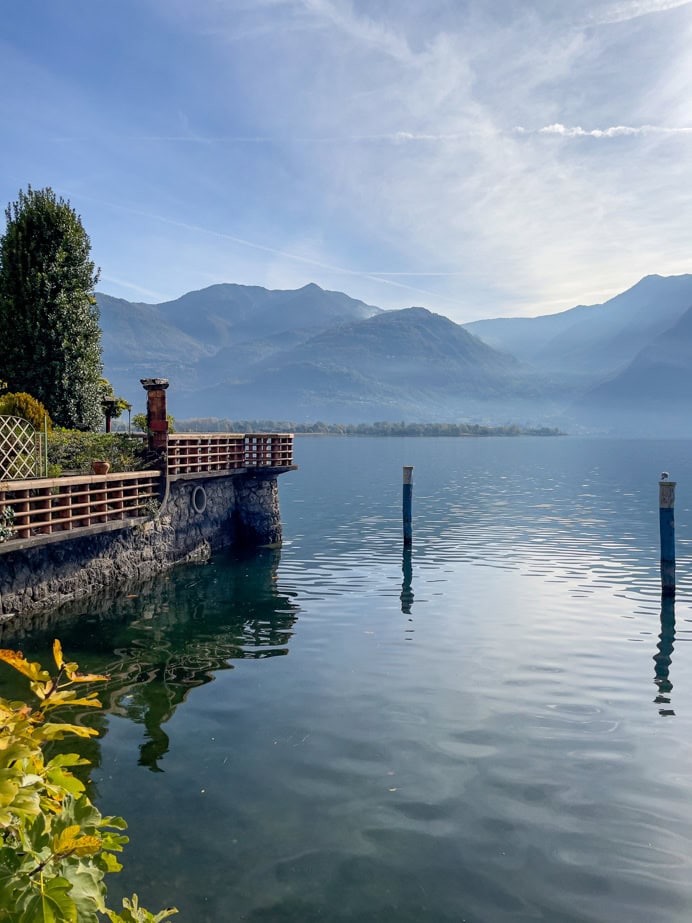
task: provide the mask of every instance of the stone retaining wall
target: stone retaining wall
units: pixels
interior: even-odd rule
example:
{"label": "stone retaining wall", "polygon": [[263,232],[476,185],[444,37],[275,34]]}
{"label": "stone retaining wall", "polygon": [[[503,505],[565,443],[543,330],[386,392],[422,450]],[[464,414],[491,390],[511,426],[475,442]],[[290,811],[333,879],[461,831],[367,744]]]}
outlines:
{"label": "stone retaining wall", "polygon": [[281,527],[278,497],[277,472],[258,475],[244,474],[186,477],[171,482],[159,515],[153,518],[109,523],[84,529],[78,536],[66,533],[0,544],[0,624],[27,614],[35,613],[93,593],[108,586],[153,575],[180,563],[207,559],[213,551],[229,545],[267,545],[281,542]]}

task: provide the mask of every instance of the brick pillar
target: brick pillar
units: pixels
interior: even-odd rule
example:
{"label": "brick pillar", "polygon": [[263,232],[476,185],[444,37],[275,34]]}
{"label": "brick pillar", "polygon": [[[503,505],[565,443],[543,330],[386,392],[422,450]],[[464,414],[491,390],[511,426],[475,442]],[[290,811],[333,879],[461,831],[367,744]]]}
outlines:
{"label": "brick pillar", "polygon": [[160,457],[167,451],[168,439],[168,428],[166,398],[166,390],[169,386],[169,380],[158,378],[151,378],[147,379],[141,379],[141,383],[147,392],[147,423],[148,449]]}

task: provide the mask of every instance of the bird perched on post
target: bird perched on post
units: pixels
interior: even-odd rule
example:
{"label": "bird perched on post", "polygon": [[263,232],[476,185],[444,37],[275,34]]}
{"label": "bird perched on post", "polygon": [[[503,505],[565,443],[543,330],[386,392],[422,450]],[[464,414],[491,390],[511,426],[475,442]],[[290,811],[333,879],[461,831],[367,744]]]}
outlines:
{"label": "bird perched on post", "polygon": [[667,480],[669,477],[669,473],[664,471],[664,472],[661,473],[661,480]]}

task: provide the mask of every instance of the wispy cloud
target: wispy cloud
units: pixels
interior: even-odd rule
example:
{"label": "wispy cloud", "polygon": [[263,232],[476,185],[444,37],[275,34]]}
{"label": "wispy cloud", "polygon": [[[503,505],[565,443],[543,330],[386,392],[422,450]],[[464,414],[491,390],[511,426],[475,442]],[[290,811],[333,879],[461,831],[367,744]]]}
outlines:
{"label": "wispy cloud", "polygon": [[517,126],[516,133],[521,134],[555,135],[567,138],[579,138],[583,137],[601,139],[607,139],[623,137],[644,136],[692,135],[692,127],[687,126],[671,127],[650,125],[632,126],[617,125],[602,129],[586,129],[580,126],[565,126],[559,122],[536,129],[528,129]]}
{"label": "wispy cloud", "polygon": [[[127,143],[156,144],[160,143],[183,144],[208,146],[217,145],[274,145],[307,144],[342,145],[354,143],[382,142],[396,144],[403,144],[409,142],[452,142],[474,136],[500,133],[486,128],[477,128],[469,127],[463,131],[449,132],[426,132],[402,130],[384,133],[316,135],[302,135],[210,136],[204,137],[196,135],[138,135],[125,137],[113,135],[111,143],[118,144]],[[53,143],[70,144],[79,144],[86,143],[91,139],[86,136],[59,136],[51,139]],[[527,129],[517,128],[518,132],[529,133]]]}
{"label": "wispy cloud", "polygon": [[366,45],[378,52],[383,53],[397,61],[409,64],[414,62],[415,58],[408,43],[400,31],[369,16],[356,12],[350,0],[339,2],[332,0],[301,0],[302,5],[307,12],[329,23],[356,42]]}
{"label": "wispy cloud", "polygon": [[692,2],[692,0],[631,0],[631,2],[623,2],[614,4],[597,13],[592,14],[588,21],[594,24],[603,25],[614,23],[620,23],[651,14],[660,13],[688,5]]}
{"label": "wispy cloud", "polygon": [[158,302],[163,301],[166,296],[164,293],[141,287],[126,280],[109,275],[101,275],[100,283],[106,283],[135,292],[153,301]]}
{"label": "wispy cloud", "polygon": [[[59,39],[27,55],[28,42],[16,43],[13,57],[0,45],[0,77],[19,89],[0,101],[4,132],[0,192],[6,201],[16,194],[17,175],[84,201],[86,221],[105,277],[126,291],[177,293],[224,279],[286,288],[309,280],[391,308],[416,301],[462,319],[563,307],[629,285],[644,273],[690,270],[689,229],[692,224],[692,60],[688,52],[692,22],[681,0],[586,0],[586,4],[501,0],[363,2],[359,0],[196,0],[140,0],[138,34],[159,36],[157,42],[134,42],[112,5],[91,4],[84,15],[100,34],[113,33],[98,74],[87,69],[82,57],[57,51],[74,45],[72,12],[51,19]],[[592,28],[652,15],[636,27]],[[105,203],[131,203],[134,208],[109,207]]]}
{"label": "wispy cloud", "polygon": [[[391,278],[395,276],[426,277],[456,275],[456,273],[418,272],[374,272],[362,269],[345,267],[325,262],[321,260],[250,240],[224,232],[131,207],[123,204],[101,200],[100,205],[128,213],[128,214],[198,234],[212,237],[318,269],[327,271],[331,274],[363,279],[391,286],[420,295],[439,298],[439,293],[409,285]],[[120,286],[132,289],[152,297],[162,297],[159,293],[148,290],[112,277],[103,277],[108,278]],[[76,195],[75,199],[84,199],[84,196]],[[453,301],[442,296],[443,300]]]}

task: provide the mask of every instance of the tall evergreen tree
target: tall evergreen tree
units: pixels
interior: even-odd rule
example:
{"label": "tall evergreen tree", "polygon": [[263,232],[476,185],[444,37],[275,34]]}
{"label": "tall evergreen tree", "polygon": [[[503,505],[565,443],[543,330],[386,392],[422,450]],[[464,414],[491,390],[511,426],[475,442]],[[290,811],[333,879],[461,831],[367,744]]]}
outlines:
{"label": "tall evergreen tree", "polygon": [[42,402],[57,425],[85,430],[97,428],[102,418],[99,385],[102,374],[99,315],[93,292],[100,273],[90,258],[90,241],[76,212],[49,188],[35,190],[30,187],[6,208],[7,228],[0,242],[0,377],[6,379],[11,391],[28,392]]}

